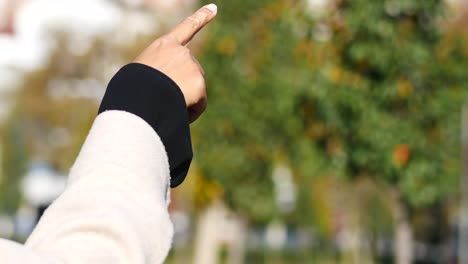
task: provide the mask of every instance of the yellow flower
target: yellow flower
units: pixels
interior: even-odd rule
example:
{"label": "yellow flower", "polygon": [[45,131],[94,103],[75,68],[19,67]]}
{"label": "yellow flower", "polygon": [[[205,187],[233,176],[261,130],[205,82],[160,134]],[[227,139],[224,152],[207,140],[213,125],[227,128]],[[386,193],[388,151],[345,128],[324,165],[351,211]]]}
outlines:
{"label": "yellow flower", "polygon": [[413,93],[413,86],[411,82],[407,80],[401,79],[399,81],[398,79],[397,88],[398,96],[404,98],[408,97],[409,96]]}
{"label": "yellow flower", "polygon": [[229,36],[227,36],[223,38],[218,42],[217,47],[218,50],[221,54],[231,56],[235,52],[237,48],[237,44],[235,40],[231,37]]}

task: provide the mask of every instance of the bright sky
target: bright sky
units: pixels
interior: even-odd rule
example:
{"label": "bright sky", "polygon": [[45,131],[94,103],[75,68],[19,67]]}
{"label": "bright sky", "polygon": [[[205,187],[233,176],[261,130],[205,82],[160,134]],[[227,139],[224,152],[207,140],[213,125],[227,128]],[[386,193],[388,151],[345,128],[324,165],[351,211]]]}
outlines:
{"label": "bright sky", "polygon": [[11,66],[29,70],[35,69],[41,67],[47,59],[50,51],[54,44],[50,32],[56,30],[62,30],[87,37],[91,38],[96,35],[114,30],[120,23],[122,16],[122,11],[116,6],[108,1],[100,0],[82,0],[78,1],[70,0],[32,0],[26,2],[17,13],[14,23],[15,36],[10,36],[0,35],[0,67],[5,66]]}
{"label": "bright sky", "polygon": [[[22,77],[23,72],[39,69],[45,65],[49,58],[55,44],[53,36],[53,31],[60,31],[67,32],[73,46],[73,51],[81,53],[86,51],[91,41],[99,35],[108,35],[115,38],[121,36],[115,41],[131,41],[134,35],[154,32],[157,25],[150,15],[140,12],[126,12],[119,6],[111,1],[105,0],[23,0],[24,2],[16,13],[13,25],[15,35],[0,33],[0,95],[10,90]],[[0,19],[5,17],[7,0],[0,0]],[[112,34],[116,31],[120,34]]]}

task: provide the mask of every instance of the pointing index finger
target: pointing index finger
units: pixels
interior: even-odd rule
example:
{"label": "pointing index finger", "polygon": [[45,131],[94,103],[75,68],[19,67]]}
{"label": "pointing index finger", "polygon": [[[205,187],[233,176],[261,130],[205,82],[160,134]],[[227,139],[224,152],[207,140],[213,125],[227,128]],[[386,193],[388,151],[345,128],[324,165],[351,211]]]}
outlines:
{"label": "pointing index finger", "polygon": [[175,27],[169,34],[175,38],[181,45],[186,45],[196,34],[199,31],[215,17],[217,13],[217,6],[214,4],[210,4],[201,8],[192,15],[187,18]]}

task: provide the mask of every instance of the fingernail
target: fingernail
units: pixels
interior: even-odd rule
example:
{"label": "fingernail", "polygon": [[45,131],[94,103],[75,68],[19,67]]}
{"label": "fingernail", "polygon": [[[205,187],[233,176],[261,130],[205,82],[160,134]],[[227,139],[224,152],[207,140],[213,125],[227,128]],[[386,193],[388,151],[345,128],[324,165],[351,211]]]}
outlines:
{"label": "fingernail", "polygon": [[216,5],[212,3],[212,4],[207,5],[206,8],[210,10],[212,12],[216,14],[217,12],[217,7]]}

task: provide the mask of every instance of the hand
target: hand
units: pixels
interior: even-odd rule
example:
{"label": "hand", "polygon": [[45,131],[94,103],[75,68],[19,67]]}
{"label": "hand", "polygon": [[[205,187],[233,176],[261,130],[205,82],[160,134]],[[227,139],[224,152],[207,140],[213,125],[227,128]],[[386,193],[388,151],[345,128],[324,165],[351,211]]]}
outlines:
{"label": "hand", "polygon": [[217,5],[211,4],[203,7],[180,23],[169,33],[157,39],[136,58],[135,62],[144,64],[154,68],[162,72],[172,79],[182,90],[189,113],[190,122],[195,121],[203,112],[206,108],[207,104],[205,81],[204,77],[205,73],[201,66],[186,46],[195,35],[199,31],[215,17],[217,13]]}

